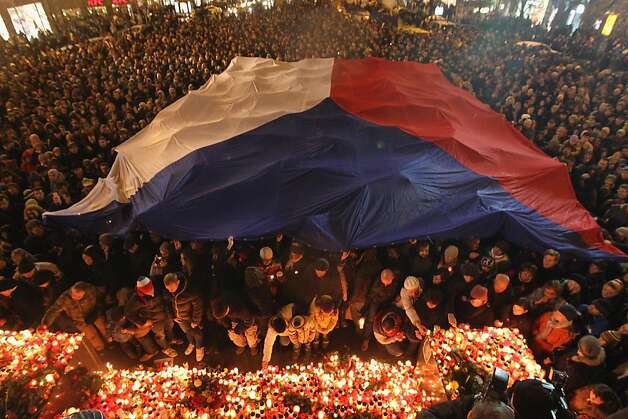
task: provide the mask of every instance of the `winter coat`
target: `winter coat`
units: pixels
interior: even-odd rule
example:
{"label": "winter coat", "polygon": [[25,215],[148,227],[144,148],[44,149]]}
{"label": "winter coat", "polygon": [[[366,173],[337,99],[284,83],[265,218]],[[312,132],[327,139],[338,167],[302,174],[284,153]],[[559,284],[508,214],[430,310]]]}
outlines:
{"label": "winter coat", "polygon": [[514,315],[511,310],[504,317],[500,318],[503,323],[503,327],[511,329],[518,329],[521,334],[530,342],[531,334],[532,330],[533,320],[529,312],[518,316]]}
{"label": "winter coat", "polygon": [[609,323],[606,317],[602,315],[596,316],[590,314],[587,310],[588,305],[584,304],[578,306],[578,311],[582,313],[582,323],[588,334],[598,337],[604,331],[609,330]]}
{"label": "winter coat", "polygon": [[42,324],[49,327],[53,324],[61,313],[65,313],[73,322],[76,327],[80,330],[87,326],[87,318],[92,315],[101,311],[104,304],[104,295],[98,288],[91,284],[85,283],[87,288],[82,299],[78,301],[74,301],[71,297],[71,288],[64,291],[47,311],[42,320]]}
{"label": "winter coat", "polygon": [[196,290],[190,289],[186,279],[182,279],[175,293],[165,292],[164,297],[165,306],[170,318],[180,322],[189,322],[199,324],[202,322],[203,310],[203,303],[200,295]]}
{"label": "winter coat", "polygon": [[539,351],[545,354],[548,354],[554,351],[565,347],[574,340],[576,336],[571,327],[565,328],[553,328],[545,338],[542,338],[538,335],[543,331],[550,321],[552,314],[551,310],[542,314],[535,322],[532,333],[536,347]]}
{"label": "winter coat", "polygon": [[291,321],[294,316],[294,304],[287,304],[280,309],[276,316],[283,318],[288,324],[288,326],[283,333],[278,333],[272,326],[269,320],[268,329],[264,340],[263,353],[263,362],[269,362],[272,356],[273,347],[275,341],[278,336],[283,336],[288,337],[293,344],[306,343],[312,342],[316,334],[314,323],[310,318],[310,316],[305,316],[305,323],[301,329],[297,331],[291,325]]}
{"label": "winter coat", "polygon": [[167,313],[163,302],[163,298],[159,295],[152,297],[138,294],[136,291],[128,301],[125,307],[125,315],[129,321],[138,326],[142,326],[149,320],[156,322],[162,321],[167,319]]}
{"label": "winter coat", "polygon": [[611,372],[607,369],[605,360],[606,356],[603,347],[600,355],[594,360],[589,359],[575,355],[569,359],[565,372],[568,374],[569,378],[565,386],[565,392],[568,394],[579,388],[588,384],[606,384],[612,386],[614,380]]}
{"label": "winter coat", "polygon": [[[392,344],[396,342],[401,342],[406,340],[406,328],[404,323],[408,324],[407,323],[404,318],[404,313],[400,310],[396,308],[386,308],[379,311],[376,315],[373,324],[373,333],[376,339],[380,344],[385,345]],[[396,312],[402,319],[400,327],[398,331],[395,335],[391,336],[387,335],[384,331],[382,327],[382,321],[385,316],[391,312]]]}
{"label": "winter coat", "polygon": [[400,292],[395,301],[395,305],[399,308],[404,310],[406,316],[412,324],[416,327],[421,326],[421,321],[417,313],[415,308],[415,304],[418,300],[420,298],[420,294],[412,296],[409,293],[405,288],[402,288]]}
{"label": "winter coat", "polygon": [[312,300],[306,300],[309,296],[304,292],[303,288],[308,279],[308,272],[310,272],[309,264],[304,257],[284,268],[284,277],[278,286],[278,294],[277,298],[278,302],[281,306],[291,303],[297,303],[301,305],[307,305]]}
{"label": "winter coat", "polygon": [[473,306],[468,302],[464,302],[456,312],[456,318],[459,323],[464,323],[468,324],[473,328],[481,328],[485,326],[493,326],[495,315],[494,311],[489,303],[483,305],[477,308]]}
{"label": "winter coat", "polygon": [[315,298],[310,305],[310,310],[309,312],[315,327],[316,332],[320,333],[325,335],[329,333],[334,329],[336,325],[338,320],[339,314],[337,309],[335,309],[329,314],[325,313],[320,310],[315,303]]}
{"label": "winter coat", "polygon": [[448,328],[449,326],[447,315],[446,307],[444,302],[439,305],[433,309],[427,307],[425,299],[421,298],[416,304],[415,307],[420,319],[422,325],[429,329],[433,329],[436,325],[442,328]]}
{"label": "winter coat", "polygon": [[[249,307],[246,301],[239,295],[233,292],[225,292],[222,296],[223,300],[225,301],[229,308],[227,316],[218,322],[228,329],[233,329],[239,325],[240,325],[246,328],[256,322],[256,316]],[[214,319],[210,308],[209,310],[208,319]]]}

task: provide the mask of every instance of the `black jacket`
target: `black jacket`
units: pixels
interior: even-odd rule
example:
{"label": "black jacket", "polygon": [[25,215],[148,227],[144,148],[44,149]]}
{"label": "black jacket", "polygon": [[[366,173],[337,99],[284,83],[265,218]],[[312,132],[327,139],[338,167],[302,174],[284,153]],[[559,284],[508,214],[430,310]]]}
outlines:
{"label": "black jacket", "polygon": [[163,298],[159,295],[152,297],[140,295],[136,292],[130,298],[125,307],[125,315],[129,321],[138,326],[144,325],[148,319],[154,322],[162,321],[167,318],[166,310],[163,302]]}
{"label": "black jacket", "polygon": [[185,321],[199,324],[202,322],[203,310],[203,303],[200,294],[195,290],[191,289],[188,285],[187,280],[183,278],[181,281],[177,290],[174,294],[166,291],[164,295],[164,303],[169,317],[177,321]]}
{"label": "black jacket", "polygon": [[495,316],[492,308],[488,303],[478,308],[472,306],[469,302],[464,302],[456,312],[456,316],[458,323],[464,323],[468,324],[473,328],[481,328],[485,326],[493,326]]}
{"label": "black jacket", "polygon": [[[239,295],[233,292],[226,292],[221,296],[227,304],[229,308],[227,316],[218,322],[228,329],[233,328],[234,324],[246,326],[253,324],[257,317],[250,308],[247,301]],[[212,319],[213,317],[210,309],[208,313],[208,318]]]}
{"label": "black jacket", "polygon": [[449,328],[446,306],[444,302],[433,309],[428,308],[424,298],[420,298],[415,305],[415,308],[421,320],[421,324],[429,329],[433,329],[435,325],[444,328]]}

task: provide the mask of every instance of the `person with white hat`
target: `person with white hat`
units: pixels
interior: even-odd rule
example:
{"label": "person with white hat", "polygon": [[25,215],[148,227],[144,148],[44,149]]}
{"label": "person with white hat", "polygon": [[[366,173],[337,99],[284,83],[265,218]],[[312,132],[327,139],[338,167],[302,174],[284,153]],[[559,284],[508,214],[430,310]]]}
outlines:
{"label": "person with white hat", "polygon": [[423,292],[423,280],[414,276],[409,276],[404,280],[404,284],[395,301],[395,305],[399,308],[403,309],[406,315],[414,327],[423,333],[427,330],[421,323],[420,318],[415,309],[415,304]]}

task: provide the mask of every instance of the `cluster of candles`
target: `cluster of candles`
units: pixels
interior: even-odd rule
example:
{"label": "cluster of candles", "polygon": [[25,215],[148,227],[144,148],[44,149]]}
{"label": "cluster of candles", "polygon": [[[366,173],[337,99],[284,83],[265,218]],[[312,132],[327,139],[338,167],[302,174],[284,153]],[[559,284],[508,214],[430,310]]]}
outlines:
{"label": "cluster of candles", "polygon": [[[99,409],[109,417],[141,418],[166,417],[203,418],[224,417],[331,418],[359,414],[370,414],[379,417],[397,417],[412,418],[421,410],[444,398],[439,376],[447,377],[459,365],[454,352],[489,372],[496,366],[508,371],[512,380],[543,377],[543,371],[535,361],[522,335],[516,330],[493,328],[478,330],[463,327],[430,332],[430,346],[439,369],[433,378],[425,368],[418,368],[411,362],[388,363],[332,354],[320,362],[281,368],[274,366],[254,372],[241,372],[237,368],[220,370],[190,368],[186,366],[169,366],[155,370],[142,369],[128,370],[111,368],[97,373],[102,379],[102,388],[83,405],[75,407]],[[81,336],[74,334],[22,331],[0,331],[0,381],[22,375],[31,379],[29,387],[53,387],[81,342]]]}
{"label": "cluster of candles", "polygon": [[[33,332],[29,330],[19,331],[12,331],[0,330],[0,382],[10,379],[23,378],[31,378],[29,385],[32,388],[44,386],[48,386],[58,378],[58,371],[62,371],[68,364],[74,353],[80,346],[82,339],[81,334],[53,333],[43,331]],[[42,371],[50,371],[47,373],[42,375]]]}
{"label": "cluster of candles", "polygon": [[[431,333],[430,338],[431,349],[442,376],[447,378],[454,368],[459,368],[459,360],[454,356],[454,352],[464,359],[471,362],[489,373],[497,366],[509,373],[511,382],[532,378],[542,379],[544,375],[543,369],[536,361],[524,338],[517,329],[486,327],[482,329],[470,329],[467,324],[459,328],[439,329]],[[452,386],[448,384],[448,390],[456,390]]]}
{"label": "cluster of candles", "polygon": [[[368,413],[381,417],[414,417],[418,411],[442,399],[442,386],[440,394],[434,383],[425,382],[422,372],[409,362],[385,363],[374,360],[364,361],[355,356],[344,359],[333,353],[322,362],[280,368],[272,366],[264,370],[244,373],[237,369],[211,370],[189,368],[185,366],[169,366],[160,371],[138,370],[118,370],[111,368],[102,373],[103,385],[100,391],[89,403],[88,407],[98,409],[107,415],[136,418],[161,417],[256,417],[297,418],[306,417],[325,418],[342,417],[353,414]],[[210,387],[203,391],[204,383],[210,382]]]}

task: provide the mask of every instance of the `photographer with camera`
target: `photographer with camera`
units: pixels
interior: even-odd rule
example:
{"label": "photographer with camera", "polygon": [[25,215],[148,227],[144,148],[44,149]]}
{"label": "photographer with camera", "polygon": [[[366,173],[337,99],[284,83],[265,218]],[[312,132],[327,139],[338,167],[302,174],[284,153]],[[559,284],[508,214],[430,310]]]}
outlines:
{"label": "photographer with camera", "polygon": [[535,379],[531,379],[515,382],[511,388],[507,389],[509,378],[508,373],[496,367],[493,374],[485,380],[484,389],[477,395],[463,395],[459,399],[436,404],[418,415],[418,419],[500,419],[504,418],[529,419],[575,419],[577,415],[569,410],[563,387],[567,379],[567,374],[552,370],[549,377],[551,383]]}

